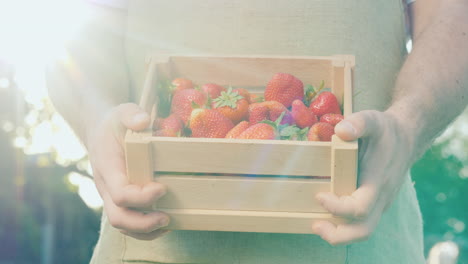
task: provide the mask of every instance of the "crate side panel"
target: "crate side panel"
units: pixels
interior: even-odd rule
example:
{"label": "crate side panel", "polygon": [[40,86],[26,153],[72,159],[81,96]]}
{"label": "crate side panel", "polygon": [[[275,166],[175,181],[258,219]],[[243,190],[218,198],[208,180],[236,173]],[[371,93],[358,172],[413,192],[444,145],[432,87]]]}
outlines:
{"label": "crate side panel", "polygon": [[154,169],[158,171],[175,172],[218,173],[251,174],[307,176],[330,176],[331,148],[328,144],[319,145],[276,143],[276,141],[258,143],[259,141],[248,142],[239,140],[219,140],[215,142],[206,139],[197,141],[178,139],[168,139],[153,137],[152,141]]}
{"label": "crate side panel", "polygon": [[153,172],[152,153],[151,144],[142,140],[139,140],[138,136],[132,135],[130,131],[127,135],[125,143],[126,164],[127,168],[127,176],[130,182],[134,184],[142,185],[152,181]]}
{"label": "crate side panel", "polygon": [[310,84],[318,86],[323,79],[328,87],[332,85],[332,72],[331,59],[320,58],[315,59],[306,57],[283,58],[251,57],[172,57],[171,61],[174,77],[179,76],[183,76],[190,79],[198,84],[213,82],[222,85],[245,86],[265,86],[274,74],[280,72],[289,73],[294,75],[306,84]]}
{"label": "crate side panel", "polygon": [[329,180],[307,179],[274,178],[237,177],[223,176],[166,176],[162,175],[155,178],[156,181],[161,183],[168,187],[168,191],[165,196],[158,200],[156,207],[179,209],[214,209],[250,211],[299,212],[326,212],[314,197],[317,192],[327,192],[331,191],[331,185]]}
{"label": "crate side panel", "polygon": [[311,222],[319,220],[326,220],[336,224],[345,222],[344,219],[334,217],[330,214],[318,213],[297,213],[275,212],[240,211],[218,210],[199,210],[177,209],[160,209],[170,215],[171,221],[169,225],[166,229],[185,230],[229,231],[240,232],[255,232],[311,234]]}
{"label": "crate side panel", "polygon": [[357,183],[358,163],[358,144],[356,141],[352,142],[345,142],[340,139],[336,136],[333,136],[332,141],[333,141],[332,148],[332,166],[331,170],[332,178],[331,176],[332,191],[339,196],[344,195],[349,195],[356,190]]}

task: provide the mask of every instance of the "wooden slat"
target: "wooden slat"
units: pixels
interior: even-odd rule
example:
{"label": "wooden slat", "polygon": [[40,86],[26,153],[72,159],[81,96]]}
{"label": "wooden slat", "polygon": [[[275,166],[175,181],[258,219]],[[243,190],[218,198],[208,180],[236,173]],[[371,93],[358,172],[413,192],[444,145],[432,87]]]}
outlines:
{"label": "wooden slat", "polygon": [[332,75],[331,64],[334,58],[330,57],[262,57],[258,56],[254,57],[230,57],[226,56],[208,57],[191,57],[175,56],[171,58],[171,66],[173,77],[183,76],[190,79],[200,85],[209,82],[216,83],[222,85],[245,86],[265,86],[274,74],[280,72],[288,73],[292,74],[304,82],[304,84],[310,84],[318,86],[323,79],[328,87],[332,82]]}
{"label": "wooden slat", "polygon": [[266,178],[244,177],[220,176],[168,176],[162,175],[155,178],[156,181],[168,186],[168,191],[165,196],[158,201],[156,207],[179,209],[210,209],[252,211],[326,212],[316,200],[314,196],[317,192],[327,192],[331,191],[330,181],[321,179]]}
{"label": "wooden slat", "polygon": [[353,77],[352,79],[353,69],[354,67],[351,61],[346,61],[345,64],[343,77],[344,81],[344,92],[343,96],[344,104],[343,110],[345,118],[353,112]]}
{"label": "wooden slat", "polygon": [[171,222],[166,229],[187,230],[227,231],[244,232],[292,233],[305,234],[310,234],[313,221],[322,220],[326,220],[336,224],[344,222],[343,219],[334,217],[330,214],[318,213],[298,213],[276,212],[241,211],[215,210],[179,209],[167,209],[161,208],[160,210],[169,214],[171,218]]}
{"label": "wooden slat", "polygon": [[358,151],[358,145],[357,141],[349,142],[342,141],[340,138],[335,135],[332,138],[332,161],[331,175],[332,192],[340,196],[343,195],[349,195],[356,189],[357,181]]}
{"label": "wooden slat", "polygon": [[228,173],[241,174],[291,175],[296,176],[330,176],[330,142],[313,142],[266,140],[212,139],[194,138],[172,138],[152,137],[153,155],[153,161],[154,167],[157,171],[178,172]]}
{"label": "wooden slat", "polygon": [[343,99],[344,91],[344,62],[343,65],[334,65],[333,68],[333,75],[332,92],[337,98],[339,102],[340,105],[343,105],[344,97]]}

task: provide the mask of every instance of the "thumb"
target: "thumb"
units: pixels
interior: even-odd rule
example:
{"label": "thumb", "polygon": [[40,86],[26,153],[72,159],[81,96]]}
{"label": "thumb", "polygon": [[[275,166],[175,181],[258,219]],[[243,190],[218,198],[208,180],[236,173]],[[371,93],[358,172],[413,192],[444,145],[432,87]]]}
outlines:
{"label": "thumb", "polygon": [[364,110],[366,111],[357,112],[350,115],[342,121],[335,126],[335,132],[337,136],[346,141],[353,141],[362,138],[371,136],[379,132],[379,123],[381,119],[382,112],[377,111],[373,110]]}
{"label": "thumb", "polygon": [[149,127],[150,123],[150,117],[148,113],[147,113],[137,105],[133,103],[126,103],[118,106],[117,111],[118,118],[123,126],[129,129],[136,130],[136,131],[145,129]]}

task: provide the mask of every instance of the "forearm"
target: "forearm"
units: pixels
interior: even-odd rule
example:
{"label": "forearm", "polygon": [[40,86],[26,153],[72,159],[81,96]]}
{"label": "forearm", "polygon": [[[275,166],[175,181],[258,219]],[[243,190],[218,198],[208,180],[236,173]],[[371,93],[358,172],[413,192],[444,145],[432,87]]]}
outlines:
{"label": "forearm", "polygon": [[414,159],[418,158],[431,143],[433,139],[443,131],[447,125],[459,115],[467,105],[468,97],[468,50],[466,46],[468,39],[468,2],[459,0],[443,1],[436,16],[414,42],[413,50],[402,68],[397,80],[393,103],[387,111],[403,122],[406,132],[410,134],[414,151]]}
{"label": "forearm", "polygon": [[90,5],[91,19],[85,23],[77,36],[66,44],[67,57],[56,61],[48,71],[47,76],[47,82],[49,90],[49,95],[55,107],[68,122],[82,141],[86,143],[87,128],[92,126],[111,108],[120,103],[128,101],[129,89],[123,46],[123,34],[125,19],[125,14],[120,10],[99,7]]}

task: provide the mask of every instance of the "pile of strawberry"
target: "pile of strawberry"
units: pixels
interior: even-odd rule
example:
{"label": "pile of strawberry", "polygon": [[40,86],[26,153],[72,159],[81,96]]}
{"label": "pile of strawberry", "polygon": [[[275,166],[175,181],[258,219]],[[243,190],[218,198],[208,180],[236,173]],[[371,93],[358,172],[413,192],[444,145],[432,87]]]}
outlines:
{"label": "pile of strawberry", "polygon": [[190,80],[183,78],[174,79],[170,86],[170,92],[159,93],[160,107],[166,105],[167,117],[163,118],[158,117],[153,124],[154,136],[176,137],[187,136],[202,138],[264,139],[306,140],[313,141],[330,141],[334,131],[334,126],[343,119],[338,101],[334,94],[328,91],[321,91],[324,85],[317,89],[310,85],[304,88],[302,81],[290,74],[282,73],[276,73],[265,87],[264,98],[250,93],[244,88],[231,89],[212,83],[205,84],[198,89]]}

